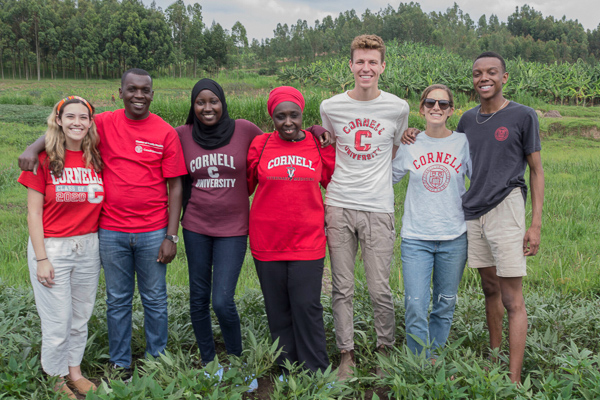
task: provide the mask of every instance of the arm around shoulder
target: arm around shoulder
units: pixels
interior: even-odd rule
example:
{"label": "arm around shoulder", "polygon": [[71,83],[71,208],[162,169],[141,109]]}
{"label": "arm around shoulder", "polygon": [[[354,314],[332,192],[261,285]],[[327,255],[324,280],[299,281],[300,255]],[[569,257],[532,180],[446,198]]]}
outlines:
{"label": "arm around shoulder", "polygon": [[33,171],[36,175],[39,159],[38,161],[38,156],[45,148],[45,135],[43,135],[33,143],[27,147],[23,153],[19,156],[18,161],[19,168],[24,171]]}

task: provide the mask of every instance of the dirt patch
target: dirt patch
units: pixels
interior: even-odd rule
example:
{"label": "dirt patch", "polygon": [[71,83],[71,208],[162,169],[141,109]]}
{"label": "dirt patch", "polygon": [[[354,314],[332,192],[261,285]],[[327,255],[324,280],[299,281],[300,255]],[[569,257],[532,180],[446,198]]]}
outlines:
{"label": "dirt patch", "polygon": [[270,399],[271,393],[272,395],[274,385],[272,378],[276,379],[278,377],[265,376],[267,377],[262,377],[257,379],[258,385],[258,389],[252,392],[243,394],[243,399],[262,400]]}
{"label": "dirt patch", "polygon": [[559,111],[555,110],[551,110],[543,114],[543,117],[546,118],[562,118],[562,116]]}
{"label": "dirt patch", "polygon": [[556,134],[564,136],[573,137],[580,137],[592,139],[596,140],[600,140],[600,128],[592,126],[585,126],[577,128],[567,127],[562,124],[557,122],[549,125],[548,132],[542,133],[542,137],[546,137],[550,135]]}

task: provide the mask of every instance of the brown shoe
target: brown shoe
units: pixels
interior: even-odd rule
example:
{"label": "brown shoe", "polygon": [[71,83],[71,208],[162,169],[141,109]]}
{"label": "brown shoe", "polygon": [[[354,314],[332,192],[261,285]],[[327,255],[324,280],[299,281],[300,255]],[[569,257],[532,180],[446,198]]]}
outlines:
{"label": "brown shoe", "polygon": [[58,393],[65,393],[68,397],[70,399],[77,399],[76,395],[75,395],[67,385],[67,384],[64,380],[62,381],[57,383],[54,388],[54,391]]}
{"label": "brown shoe", "polygon": [[69,387],[77,392],[82,395],[86,395],[88,391],[92,390],[93,391],[94,391],[98,388],[94,384],[84,377],[83,377],[75,381],[73,381],[69,379],[67,379],[67,384]]}
{"label": "brown shoe", "polygon": [[[381,356],[385,357],[389,357],[390,351],[390,347],[387,346],[382,344],[377,348],[376,352],[380,354]],[[376,367],[376,372],[375,370],[376,375],[380,378],[385,378],[386,374],[383,370],[379,364]]]}
{"label": "brown shoe", "polygon": [[341,350],[341,358],[340,363],[337,374],[340,381],[344,381],[348,379],[352,376],[353,372],[351,368],[355,367],[354,350]]}

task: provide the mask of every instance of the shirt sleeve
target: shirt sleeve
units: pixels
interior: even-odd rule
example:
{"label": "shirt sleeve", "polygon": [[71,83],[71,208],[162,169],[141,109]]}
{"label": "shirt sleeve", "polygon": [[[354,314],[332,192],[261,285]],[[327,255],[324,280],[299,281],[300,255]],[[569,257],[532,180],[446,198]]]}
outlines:
{"label": "shirt sleeve", "polygon": [[46,182],[46,172],[43,167],[46,157],[42,157],[41,152],[38,156],[39,163],[38,161],[37,175],[34,175],[32,171],[22,171],[17,181],[24,186],[32,189],[39,192],[45,196]]}
{"label": "shirt sleeve", "polygon": [[400,146],[401,144],[401,139],[404,132],[408,127],[408,123],[409,109],[408,105],[406,105],[405,109],[402,111],[399,117],[397,124],[397,128],[394,135],[394,145],[396,146]]}
{"label": "shirt sleeve", "polygon": [[260,154],[264,146],[264,142],[268,137],[269,134],[263,134],[263,135],[255,137],[250,146],[248,150],[247,161],[247,174],[248,194],[252,195],[258,184],[258,173],[257,175],[258,164],[260,160]]}
{"label": "shirt sleeve", "polygon": [[[335,146],[329,146],[325,148],[320,148],[321,155],[322,159],[322,170],[320,184],[321,182],[322,187],[326,188],[330,181],[334,171],[335,165],[335,159],[336,153]],[[320,144],[317,145],[320,146]]]}
{"label": "shirt sleeve", "polygon": [[162,160],[162,172],[164,178],[169,178],[176,177],[187,174],[187,171],[178,133],[171,127],[165,139],[165,147]]}
{"label": "shirt sleeve", "polygon": [[333,126],[324,108],[324,102],[322,102],[320,106],[320,112],[322,123],[323,128],[330,132],[331,134],[335,136],[335,134]]}
{"label": "shirt sleeve", "polygon": [[310,127],[305,130],[309,132],[314,136],[318,138],[319,137],[323,135],[323,134],[328,130],[323,127],[319,125],[314,125]]}
{"label": "shirt sleeve", "polygon": [[465,166],[465,173],[469,180],[471,180],[472,172],[472,163],[470,155],[469,145],[467,140],[465,140],[465,143],[463,147],[463,162]]}
{"label": "shirt sleeve", "polygon": [[395,184],[399,182],[405,176],[408,171],[404,164],[406,158],[404,154],[404,150],[406,147],[406,145],[400,144],[398,151],[397,151],[396,156],[392,161],[392,176],[393,178],[392,183]]}
{"label": "shirt sleeve", "polygon": [[533,109],[528,108],[525,118],[523,118],[522,135],[522,145],[525,155],[528,155],[532,153],[537,152],[541,150],[541,143],[539,133],[539,123],[537,115]]}

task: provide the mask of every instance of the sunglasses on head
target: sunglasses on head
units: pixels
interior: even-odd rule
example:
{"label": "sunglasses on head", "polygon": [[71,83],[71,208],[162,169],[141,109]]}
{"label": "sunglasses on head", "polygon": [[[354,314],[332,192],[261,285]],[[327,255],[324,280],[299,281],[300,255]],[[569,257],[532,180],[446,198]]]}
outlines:
{"label": "sunglasses on head", "polygon": [[432,108],[434,107],[436,102],[438,102],[440,110],[446,110],[450,107],[450,103],[449,100],[439,100],[428,98],[426,98],[424,102],[424,106],[428,108]]}

